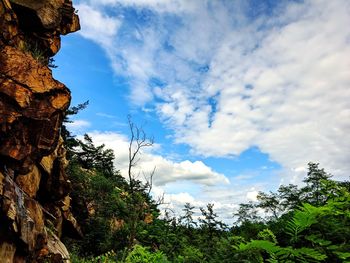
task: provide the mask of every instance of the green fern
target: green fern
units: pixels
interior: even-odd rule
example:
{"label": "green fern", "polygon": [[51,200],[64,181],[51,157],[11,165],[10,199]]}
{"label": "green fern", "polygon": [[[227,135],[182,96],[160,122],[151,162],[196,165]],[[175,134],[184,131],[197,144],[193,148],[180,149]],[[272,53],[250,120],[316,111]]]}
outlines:
{"label": "green fern", "polygon": [[306,203],[299,209],[301,210],[296,210],[291,220],[287,222],[286,227],[286,232],[290,237],[291,235],[291,242],[294,243],[298,242],[301,232],[308,228],[312,225],[317,222],[317,215],[321,213],[323,209],[319,207],[315,207],[311,205]]}
{"label": "green fern", "polygon": [[310,248],[305,248],[281,247],[269,241],[263,240],[252,240],[249,242],[244,244],[240,244],[237,249],[240,251],[252,250],[261,251],[265,251],[269,256],[267,262],[275,263],[276,262],[286,263],[289,262],[320,262],[326,259],[327,256],[320,252],[314,249]]}

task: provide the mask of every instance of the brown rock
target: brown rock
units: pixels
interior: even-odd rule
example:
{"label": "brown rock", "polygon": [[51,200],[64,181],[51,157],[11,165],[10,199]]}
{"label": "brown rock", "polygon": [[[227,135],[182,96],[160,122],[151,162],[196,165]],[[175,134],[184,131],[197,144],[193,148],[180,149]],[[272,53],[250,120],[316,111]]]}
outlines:
{"label": "brown rock", "polygon": [[[62,84],[52,78],[51,70],[42,65],[28,54],[22,52],[10,47],[5,47],[0,55],[0,128],[1,126],[0,135],[2,139],[2,148],[0,148],[0,154],[10,157],[17,160],[34,159],[48,151],[53,151],[57,143],[59,133],[59,129],[63,118],[63,114],[70,102],[70,94],[68,89]],[[22,125],[26,122],[26,128]]]}
{"label": "brown rock", "polygon": [[51,174],[51,173],[53,166],[54,158],[53,160],[52,155],[47,155],[49,156],[45,156],[41,159],[40,164],[40,165],[44,170],[47,174]]}
{"label": "brown rock", "polygon": [[[60,9],[65,1],[62,0],[10,0],[17,8],[18,12],[21,12],[21,19],[25,22],[29,21],[30,19],[34,20],[39,21],[41,26],[46,29],[53,29],[59,26],[61,22],[61,16]],[[26,26],[32,25],[34,27],[30,30],[35,31],[39,29],[34,28],[35,23],[30,23]]]}
{"label": "brown rock", "polygon": [[4,179],[5,179],[4,175],[0,172],[0,196],[4,195],[3,194]]}
{"label": "brown rock", "polygon": [[53,36],[52,38],[48,39],[49,47],[50,50],[52,54],[56,54],[60,49],[61,45],[61,39],[59,35],[55,35],[57,36]]}
{"label": "brown rock", "polygon": [[46,219],[46,223],[45,225],[53,232],[59,237],[61,237],[62,233],[63,221],[63,217],[61,209],[56,204],[50,203],[48,204],[46,204],[45,209]]}
{"label": "brown rock", "polygon": [[63,216],[65,224],[66,227],[65,232],[68,236],[75,238],[82,238],[83,236],[83,234],[79,225],[77,221],[73,215],[70,210],[63,212]]}
{"label": "brown rock", "polygon": [[60,34],[64,35],[76,31],[80,29],[79,19],[75,12],[71,1],[67,0],[10,0],[17,16],[18,16],[19,24],[20,29],[25,32],[35,33],[35,35],[27,34],[27,38],[31,39],[41,47],[45,49],[46,55],[51,56],[55,55],[60,50]]}
{"label": "brown rock", "polygon": [[0,45],[5,43],[12,44],[19,43],[20,41],[19,34],[18,30],[17,17],[13,11],[10,2],[7,0],[1,0],[0,3],[0,26],[1,30],[0,37]]}
{"label": "brown rock", "polygon": [[[41,26],[46,29],[56,29],[62,24],[62,20],[64,16],[68,17],[73,20],[72,16],[73,17],[77,17],[74,13],[74,9],[71,3],[63,0],[10,0],[13,4],[18,6],[20,10],[23,9],[27,11],[21,18],[25,20],[30,22],[30,19],[34,20],[30,26],[35,26],[34,21],[36,20],[40,21]],[[72,27],[70,32],[74,32],[80,29]]]}
{"label": "brown rock", "polygon": [[80,26],[79,17],[75,14],[72,15],[70,23],[65,24],[61,26],[61,31],[62,35],[65,35],[72,32],[76,32],[76,31],[80,30]]}
{"label": "brown rock", "polygon": [[33,199],[25,198],[24,201],[24,205],[27,211],[24,215],[20,215],[21,230],[21,234],[20,238],[28,245],[30,251],[34,251],[37,247],[37,239],[39,238],[41,239],[46,236],[46,232],[44,230],[44,216],[43,211],[40,205]]}
{"label": "brown rock", "polygon": [[32,171],[31,170],[28,174],[22,175],[18,175],[16,179],[16,182],[21,189],[31,198],[35,197],[40,185],[41,174],[37,166],[35,165],[34,164]]}
{"label": "brown rock", "polygon": [[2,263],[12,263],[14,262],[14,258],[16,250],[16,245],[12,243],[2,242],[0,242],[0,258]]}
{"label": "brown rock", "polygon": [[49,233],[47,245],[49,253],[53,256],[50,257],[54,259],[53,260],[52,262],[57,262],[59,263],[64,262],[68,263],[70,262],[70,258],[69,253],[66,247],[65,246],[56,235],[49,231]]}
{"label": "brown rock", "polygon": [[[34,93],[42,94],[50,92],[54,90],[60,91],[64,93],[69,93],[66,87],[61,83],[53,79],[51,70],[46,66],[42,65],[42,64],[38,59],[38,57],[34,58],[28,53],[22,52],[12,47],[7,46],[1,51],[0,62],[1,75],[4,80],[2,81],[11,80],[27,88]],[[68,104],[69,100],[65,103]]]}
{"label": "brown rock", "polygon": [[8,81],[5,81],[5,79],[0,78],[1,84],[0,92],[14,99],[19,106],[23,108],[29,106],[31,99],[32,95],[31,91],[27,89],[22,86],[17,84],[13,81],[9,79]]}
{"label": "brown rock", "polygon": [[67,196],[63,199],[61,208],[63,212],[66,212],[70,210],[71,201],[71,197],[69,196]]}
{"label": "brown rock", "polygon": [[[70,0],[0,0],[0,157],[1,162],[0,185],[0,262],[9,262],[24,263],[28,257],[34,262],[39,262],[49,255],[51,262],[63,262],[69,258],[68,251],[53,232],[48,239],[46,226],[52,226],[56,228],[59,235],[65,225],[77,232],[81,231],[70,210],[69,196],[70,184],[65,173],[67,163],[63,141],[59,138],[60,130],[65,112],[70,102],[70,91],[64,85],[53,78],[52,73],[48,66],[49,58],[59,51],[61,44],[60,36],[78,30],[80,26],[78,17],[75,13]],[[47,212],[38,201],[45,200],[45,206],[52,208]],[[62,208],[59,200],[64,200]]]}

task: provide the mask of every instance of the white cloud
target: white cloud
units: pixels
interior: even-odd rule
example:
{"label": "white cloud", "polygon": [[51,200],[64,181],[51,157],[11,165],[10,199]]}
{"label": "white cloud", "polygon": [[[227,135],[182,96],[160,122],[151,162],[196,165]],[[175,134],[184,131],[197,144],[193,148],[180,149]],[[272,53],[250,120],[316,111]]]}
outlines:
{"label": "white cloud", "polygon": [[257,191],[253,189],[252,190],[252,191],[247,192],[246,196],[247,200],[252,201],[257,201],[257,199],[258,191]]}
{"label": "white cloud", "polygon": [[95,6],[106,6],[111,7],[111,6],[115,7],[119,5],[137,8],[147,8],[155,10],[158,12],[168,12],[172,13],[187,12],[195,8],[196,6],[194,1],[181,0],[90,0],[90,3]]}
{"label": "white cloud", "polygon": [[113,119],[118,118],[114,115],[113,115],[101,112],[96,113],[97,116],[106,118],[111,119]]}
{"label": "white cloud", "polygon": [[[240,203],[245,203],[249,200],[256,201],[257,191],[250,187],[248,188],[236,185],[227,185],[229,186],[217,187],[212,186],[200,189],[198,185],[199,190],[195,194],[191,194],[185,191],[168,194],[161,188],[156,188],[154,192],[154,196],[163,196],[164,200],[164,204],[160,207],[164,210],[167,210],[172,212],[174,216],[179,217],[184,214],[183,209],[185,204],[188,203],[195,207],[194,212],[195,212],[194,217],[198,219],[201,215],[200,208],[205,208],[208,203],[214,204],[214,211],[219,217],[219,219],[230,225],[234,222],[233,214],[238,208]],[[256,186],[261,190],[262,190],[261,186]]]}
{"label": "white cloud", "polygon": [[[152,150],[144,150],[140,156],[140,160],[135,168],[134,175],[140,175],[139,179],[143,180],[142,174],[148,177],[155,167],[156,168],[153,182],[155,185],[162,186],[168,183],[179,181],[189,181],[204,185],[229,184],[228,179],[222,174],[216,172],[202,162],[198,161],[192,162],[187,160],[180,162],[174,162],[154,153]],[[123,176],[127,177],[128,165],[128,150],[129,142],[127,137],[118,133],[104,132],[94,132],[89,133],[96,145],[105,144],[107,148],[110,148],[114,150],[116,158],[116,166],[121,172]]]}
{"label": "white cloud", "polygon": [[[153,104],[161,120],[173,129],[176,142],[190,145],[195,154],[207,156],[225,156],[238,155],[251,147],[257,147],[285,169],[284,183],[299,182],[308,161],[318,162],[339,179],[346,179],[350,170],[350,59],[350,1],[321,1],[283,2],[270,16],[262,15],[255,19],[245,17],[245,1],[230,4],[230,8],[221,1],[155,1],[109,0],[97,1],[91,0],[80,14],[82,21],[88,19],[90,14],[97,21],[96,26],[87,24],[86,31],[82,35],[100,44],[109,56],[114,71],[127,77],[131,88],[130,97],[135,104],[143,107],[145,103]],[[161,174],[157,183],[164,184],[183,178],[209,185],[225,181],[224,176],[211,170],[202,163],[188,162],[176,163],[159,156],[145,154],[144,165],[152,169],[155,163]],[[126,7],[137,8],[137,18],[152,19],[152,23],[131,21],[121,15],[106,16],[106,9],[120,10]],[[256,190],[248,189],[241,193],[245,197],[253,198]],[[105,19],[111,25],[107,31],[100,26]],[[153,79],[159,79],[162,84],[153,86],[148,83]],[[153,12],[148,16],[142,12],[142,8],[149,8]],[[224,191],[223,204],[227,204],[229,194]],[[213,190],[210,194],[219,195],[223,192]],[[188,196],[180,195],[179,199],[188,200]],[[119,162],[125,162],[125,156],[120,156]],[[97,32],[101,32],[100,41]],[[108,44],[113,40],[113,45]]]}
{"label": "white cloud", "polygon": [[[153,180],[152,194],[155,200],[161,197],[165,198],[161,207],[164,210],[170,210],[177,216],[182,216],[184,205],[188,203],[195,207],[195,216],[197,219],[200,215],[200,207],[205,207],[209,203],[214,204],[214,210],[223,221],[229,224],[233,222],[232,214],[237,209],[239,204],[247,202],[247,200],[256,200],[257,191],[265,191],[268,183],[254,183],[254,185],[244,183],[244,180],[248,180],[252,177],[247,174],[235,177],[231,181],[223,175],[214,171],[210,167],[199,161],[192,162],[187,160],[180,162],[171,161],[151,151],[143,151],[140,156],[140,160],[134,171],[135,175],[139,175],[139,180],[144,180],[142,171],[147,176],[153,169],[155,165],[157,167]],[[96,131],[89,133],[92,138],[95,145],[105,144],[107,148],[113,149],[116,157],[115,162],[116,169],[120,169],[123,176],[127,178],[128,152],[129,142],[127,136],[118,133],[110,132],[101,132]],[[156,149],[159,149],[160,145],[155,145]],[[270,178],[269,185],[273,180]],[[82,140],[82,135],[78,137]]]}
{"label": "white cloud", "polygon": [[65,124],[70,131],[74,133],[80,132],[91,126],[91,123],[89,121],[83,120],[81,120],[77,119],[79,120],[74,120],[71,122],[65,123]]}
{"label": "white cloud", "polygon": [[111,48],[115,39],[114,38],[120,26],[120,22],[118,18],[108,16],[90,6],[86,4],[79,4],[74,6],[78,10],[80,19],[81,29],[79,32],[82,36],[86,38],[94,41],[101,45],[105,48]]}
{"label": "white cloud", "polygon": [[[177,142],[189,144],[197,154],[208,156],[219,156],[236,155],[255,145],[288,170],[303,166],[309,161],[321,162],[322,166],[343,179],[347,178],[350,166],[348,161],[350,157],[350,92],[349,88],[350,82],[350,30],[346,25],[350,23],[349,3],[345,1],[306,1],[305,3],[291,4],[276,17],[266,17],[241,28],[232,28],[221,42],[210,63],[210,69],[200,87],[193,91],[185,92],[172,86],[162,91],[166,94],[171,94],[166,101],[158,106],[159,113],[175,132]],[[207,102],[212,97],[211,105]],[[265,25],[266,29],[259,29]],[[178,92],[182,96],[175,96]]]}

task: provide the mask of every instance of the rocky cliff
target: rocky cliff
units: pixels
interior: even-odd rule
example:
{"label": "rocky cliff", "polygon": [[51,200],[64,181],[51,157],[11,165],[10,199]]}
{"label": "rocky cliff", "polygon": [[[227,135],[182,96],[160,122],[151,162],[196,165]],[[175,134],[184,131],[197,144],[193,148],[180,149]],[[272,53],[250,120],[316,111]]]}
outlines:
{"label": "rocky cliff", "polygon": [[75,220],[70,211],[70,200],[69,196],[70,184],[65,173],[67,162],[65,158],[65,151],[60,134],[60,129],[65,112],[70,103],[70,91],[66,86],[53,78],[51,70],[52,58],[60,49],[60,36],[79,30],[79,21],[74,9],[70,0],[0,0],[0,159],[0,259],[1,263],[14,262],[69,262],[69,255],[65,247],[60,240],[62,233],[74,235],[79,235],[80,231]]}

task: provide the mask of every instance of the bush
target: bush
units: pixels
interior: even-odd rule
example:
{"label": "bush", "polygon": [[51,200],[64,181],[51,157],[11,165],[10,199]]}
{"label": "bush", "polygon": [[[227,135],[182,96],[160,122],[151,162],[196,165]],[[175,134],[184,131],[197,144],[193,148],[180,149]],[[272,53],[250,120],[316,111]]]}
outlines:
{"label": "bush", "polygon": [[146,248],[142,246],[138,245],[136,245],[132,251],[131,251],[127,257],[125,262],[128,263],[166,263],[170,262],[164,254],[160,251],[155,252],[151,252]]}

